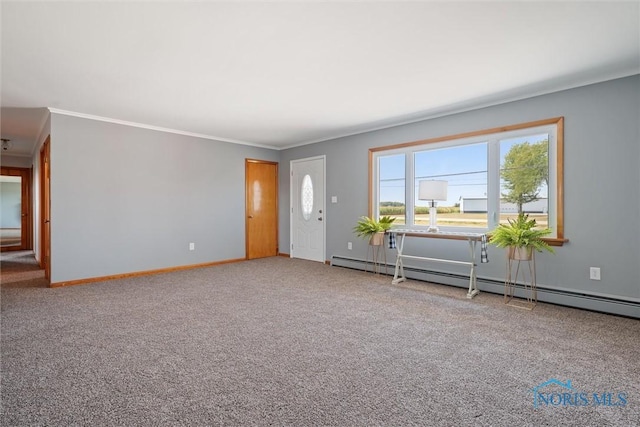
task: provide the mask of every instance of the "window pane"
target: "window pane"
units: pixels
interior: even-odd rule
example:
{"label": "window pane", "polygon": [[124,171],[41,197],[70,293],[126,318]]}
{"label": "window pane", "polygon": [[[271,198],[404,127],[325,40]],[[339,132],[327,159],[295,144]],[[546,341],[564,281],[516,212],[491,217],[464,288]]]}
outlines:
{"label": "window pane", "polygon": [[405,185],[405,154],[399,154],[397,155],[383,156],[379,157],[379,202],[378,211],[380,216],[388,215],[396,218],[394,224],[406,224]]}
{"label": "window pane", "polygon": [[301,207],[303,218],[307,221],[310,219],[313,208],[313,203],[314,199],[313,194],[313,187],[312,180],[308,174],[304,176],[301,187]]}
{"label": "window pane", "polygon": [[416,152],[414,156],[415,171],[414,184],[415,216],[414,221],[415,225],[429,225],[429,212],[428,201],[418,199],[419,180],[443,180],[448,182],[447,201],[437,201],[437,225],[441,227],[453,226],[457,227],[488,228],[487,217],[487,142],[473,144]]}
{"label": "window pane", "polygon": [[516,217],[520,211],[529,214],[530,218],[535,218],[538,225],[543,228],[548,227],[549,202],[548,197],[549,166],[548,161],[549,135],[545,133],[522,137],[500,140],[500,223],[506,223],[508,218]]}

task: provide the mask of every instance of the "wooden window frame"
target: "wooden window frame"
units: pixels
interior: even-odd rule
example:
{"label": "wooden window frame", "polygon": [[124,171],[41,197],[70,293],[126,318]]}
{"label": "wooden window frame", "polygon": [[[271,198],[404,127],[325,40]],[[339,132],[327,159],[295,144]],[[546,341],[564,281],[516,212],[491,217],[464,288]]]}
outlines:
{"label": "wooden window frame", "polygon": [[375,155],[381,152],[421,146],[442,142],[494,134],[552,125],[556,125],[556,161],[555,165],[556,171],[556,180],[555,185],[556,193],[556,221],[554,225],[556,237],[544,239],[552,246],[561,246],[569,240],[564,237],[564,116],[552,118],[468,132],[431,138],[415,141],[370,148],[368,155],[368,172],[369,216],[373,216],[375,211],[374,189],[376,185],[373,181],[375,175]]}

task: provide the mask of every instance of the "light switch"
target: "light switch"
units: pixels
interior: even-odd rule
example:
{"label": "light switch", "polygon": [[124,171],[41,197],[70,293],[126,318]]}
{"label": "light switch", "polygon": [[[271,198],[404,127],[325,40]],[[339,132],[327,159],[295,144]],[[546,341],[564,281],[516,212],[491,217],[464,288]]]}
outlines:
{"label": "light switch", "polygon": [[338,200],[337,196],[331,196],[331,203],[337,203],[338,201]]}

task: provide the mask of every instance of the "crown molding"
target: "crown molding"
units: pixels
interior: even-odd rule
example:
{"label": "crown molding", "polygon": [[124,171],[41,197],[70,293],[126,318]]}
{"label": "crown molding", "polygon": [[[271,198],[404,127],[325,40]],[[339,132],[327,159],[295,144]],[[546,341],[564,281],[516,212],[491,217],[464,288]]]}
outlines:
{"label": "crown molding", "polygon": [[197,133],[145,124],[100,116],[48,107],[48,109],[51,113],[98,121],[150,130],[155,131],[180,135],[216,141],[249,146],[274,150],[279,150],[282,148],[267,145],[232,139]]}

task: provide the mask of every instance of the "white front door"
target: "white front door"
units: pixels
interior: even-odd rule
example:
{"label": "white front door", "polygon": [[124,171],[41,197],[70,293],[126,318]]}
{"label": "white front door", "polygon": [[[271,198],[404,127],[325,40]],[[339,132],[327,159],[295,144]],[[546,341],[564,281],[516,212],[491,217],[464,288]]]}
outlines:
{"label": "white front door", "polygon": [[291,211],[291,250],[290,257],[295,258],[301,258],[321,262],[325,262],[325,226],[326,222],[325,207],[325,156],[291,161]]}

